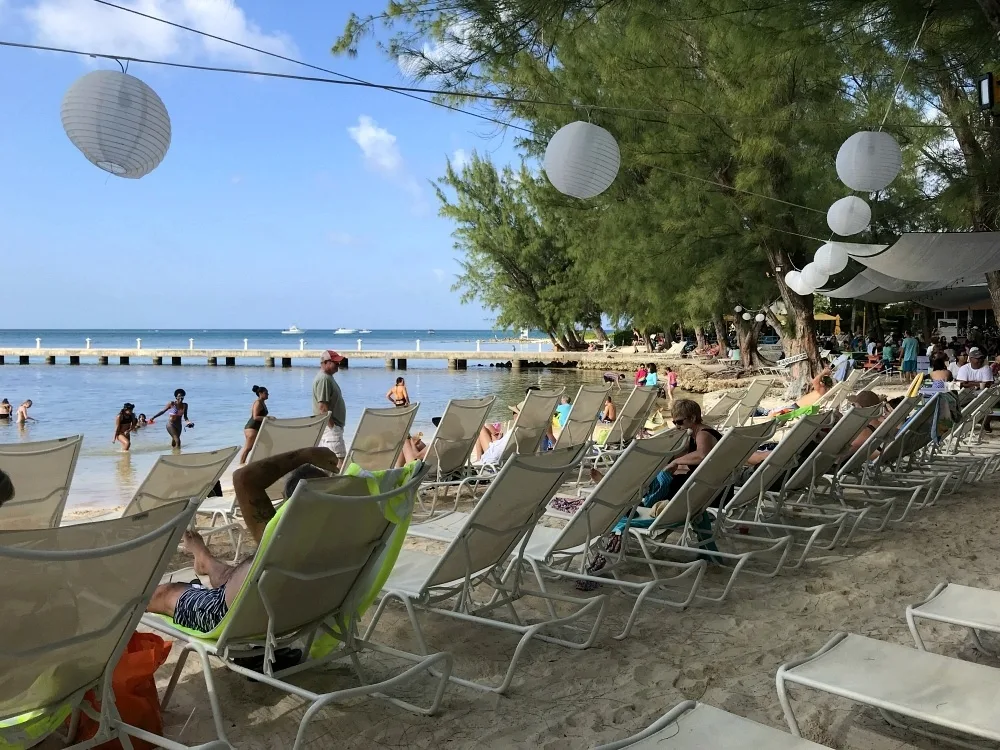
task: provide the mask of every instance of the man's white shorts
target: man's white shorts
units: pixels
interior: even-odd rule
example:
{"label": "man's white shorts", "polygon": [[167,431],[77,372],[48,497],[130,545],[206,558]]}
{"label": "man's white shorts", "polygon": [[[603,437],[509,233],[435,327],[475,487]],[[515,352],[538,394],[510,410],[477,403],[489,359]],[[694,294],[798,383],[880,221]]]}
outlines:
{"label": "man's white shorts", "polygon": [[346,457],[346,448],[343,427],[328,424],[324,429],[319,445],[328,448],[340,458]]}

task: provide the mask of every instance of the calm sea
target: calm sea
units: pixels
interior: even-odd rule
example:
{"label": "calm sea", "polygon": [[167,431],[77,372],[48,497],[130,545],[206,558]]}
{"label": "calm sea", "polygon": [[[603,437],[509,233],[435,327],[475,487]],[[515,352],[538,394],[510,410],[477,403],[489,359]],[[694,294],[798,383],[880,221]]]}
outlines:
{"label": "calm sea", "polygon": [[[249,363],[234,367],[207,367],[201,359],[177,367],[142,364],[100,366],[95,363],[21,366],[8,364],[0,367],[0,396],[16,406],[28,398],[35,402],[30,412],[38,421],[22,427],[0,423],[0,442],[33,441],[78,434],[85,437],[68,504],[79,507],[117,506],[126,503],[158,455],[171,451],[163,420],[135,434],[130,454],[111,442],[115,417],[125,400],[136,404],[137,413],[154,414],[167,404],[176,388],[185,388],[194,428],[183,432],[183,451],[204,451],[243,443],[243,431],[254,397],[250,389],[256,384],[269,388],[269,412],[276,417],[304,416],[311,412],[311,384],[319,362],[295,359],[291,368],[267,368]],[[337,374],[348,408],[347,434],[349,440],[365,407],[389,407],[385,395],[397,375],[405,377],[412,401],[421,403],[413,429],[429,435],[434,431],[430,419],[441,414],[449,399],[498,395],[493,417],[499,420],[509,417],[508,405],[520,401],[527,386],[564,387],[571,393],[582,383],[601,379],[600,373],[571,370],[534,370],[522,372],[470,365],[467,371],[447,371],[445,361],[411,360],[408,371],[386,371],[378,360],[354,360],[349,369]],[[241,348],[246,337],[250,347],[298,349],[300,336],[286,336],[277,331],[162,330],[108,331],[41,330],[37,331],[0,331],[0,347],[34,346],[37,337],[44,347],[82,347],[89,336],[93,348],[135,347],[135,338],[142,338],[142,349],[164,347],[186,348],[193,337],[196,348]],[[431,334],[426,329],[347,334],[318,331],[305,332],[306,348],[334,348],[348,355],[362,337],[364,349],[413,349],[419,337],[422,350],[475,350],[477,338],[483,350],[538,352],[538,343],[493,341],[519,334],[477,330],[439,331]]]}

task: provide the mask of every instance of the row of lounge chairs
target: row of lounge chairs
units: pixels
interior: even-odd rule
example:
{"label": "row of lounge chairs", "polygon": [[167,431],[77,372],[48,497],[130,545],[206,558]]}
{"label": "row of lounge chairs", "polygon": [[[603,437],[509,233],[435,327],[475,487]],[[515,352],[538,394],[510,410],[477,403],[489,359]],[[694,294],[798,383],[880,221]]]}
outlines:
{"label": "row of lounge chairs", "polygon": [[[146,615],[143,623],[176,639],[200,657],[219,741],[226,741],[226,724],[213,682],[210,657],[244,676],[297,695],[311,704],[301,723],[294,747],[301,747],[311,718],[327,703],[359,695],[384,698],[401,683],[423,677],[435,686],[426,706],[390,698],[408,711],[435,712],[448,681],[501,693],[509,689],[522,651],[538,639],[581,650],[597,640],[611,597],[603,593],[586,598],[552,592],[551,579],[598,580],[636,600],[620,639],[628,636],[644,603],[683,608],[699,600],[724,601],[740,573],[775,576],[787,565],[800,566],[814,549],[845,543],[857,528],[885,529],[965,482],[977,481],[996,468],[997,457],[975,446],[975,420],[990,412],[1000,393],[983,391],[943,442],[930,437],[938,394],[919,407],[910,399],[900,404],[850,460],[838,467],[834,461],[874,417],[874,410],[851,409],[832,427],[826,413],[802,418],[750,476],[738,481],[747,457],[775,432],[774,422],[730,428],[673,499],[643,526],[630,511],[658,471],[686,448],[687,434],[673,429],[624,444],[597,486],[575,490],[582,503],[560,529],[538,524],[544,515],[558,515],[551,503],[561,488],[599,455],[590,441],[541,453],[515,452],[492,475],[487,489],[469,513],[434,514],[407,529],[419,487],[432,475],[431,461],[393,474],[374,489],[366,478],[346,476],[302,482],[269,525],[247,581],[222,624],[212,634],[186,632],[159,616]],[[51,562],[52,588],[68,609],[97,606],[102,617],[62,618],[71,630],[53,634],[30,604],[41,590],[31,576],[14,576],[15,581],[32,580],[31,588],[13,586],[14,633],[4,641],[11,671],[19,677],[0,688],[0,720],[39,708],[79,710],[82,691],[97,684],[106,698],[100,719],[107,731],[131,731],[116,718],[110,694],[110,670],[162,574],[179,535],[194,517],[198,501],[179,501],[155,506],[117,520],[51,529],[0,532],[0,558]],[[428,615],[499,628],[519,635],[510,664],[498,682],[481,684],[454,672],[451,655],[430,649],[422,622]],[[148,542],[149,555],[127,561],[134,576],[81,601],[75,587],[54,584],[60,574],[73,583],[80,574],[59,569],[101,559],[105,573]],[[296,673],[346,657],[360,679],[358,687],[324,694],[304,689],[289,679]],[[404,606],[420,652],[412,654],[376,642],[378,623],[393,601]],[[358,659],[364,651],[382,651],[411,663],[393,678],[371,683]],[[586,573],[587,561],[625,515],[621,546],[598,577]],[[285,670],[274,670],[275,649],[293,641],[305,641],[306,661]],[[399,548],[406,532],[448,543],[440,555]],[[548,615],[526,620],[516,607],[528,596],[541,600]],[[246,669],[235,659],[263,650],[264,673]],[[310,646],[323,637],[341,642],[341,649],[312,654]],[[380,601],[362,634],[361,618],[369,602]],[[812,452],[803,458],[804,446],[828,429]],[[163,701],[167,702],[181,672],[179,663]],[[51,670],[59,664],[68,678],[54,681]],[[56,644],[59,657],[35,662]]]}

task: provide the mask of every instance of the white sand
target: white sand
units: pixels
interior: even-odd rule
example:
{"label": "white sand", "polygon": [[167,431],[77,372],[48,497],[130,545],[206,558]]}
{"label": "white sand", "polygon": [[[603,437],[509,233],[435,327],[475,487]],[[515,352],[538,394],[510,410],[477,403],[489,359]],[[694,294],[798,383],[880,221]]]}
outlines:
{"label": "white sand", "polygon": [[[1000,505],[993,482],[942,498],[937,506],[922,511],[913,522],[880,535],[858,535],[847,549],[772,580],[743,578],[723,605],[698,605],[682,613],[647,605],[630,639],[620,643],[609,636],[623,625],[632,600],[603,588],[611,597],[608,620],[596,646],[583,652],[540,643],[529,646],[508,695],[500,697],[452,685],[447,689],[442,713],[434,717],[415,716],[381,701],[368,699],[324,708],[307,734],[312,747],[361,748],[583,748],[621,738],[644,727],[682,699],[698,699],[775,727],[785,728],[774,686],[774,673],[781,662],[817,650],[836,631],[850,631],[910,646],[903,615],[906,604],[921,600],[941,580],[987,587],[999,585],[995,545],[1000,533]],[[304,702],[217,668],[215,674],[231,742],[239,748],[285,748],[292,745]],[[939,745],[891,728],[872,711],[813,692],[798,690],[797,712],[804,735],[835,748],[858,750],[928,750]],[[517,636],[431,617],[423,618],[431,646],[453,652],[458,675],[497,679],[512,651]],[[191,659],[165,720],[167,737],[175,737],[187,721],[181,740],[189,745],[215,738],[203,682]],[[927,646],[946,654],[998,664],[972,650],[966,633],[941,626],[928,628]],[[410,648],[409,629],[396,606],[379,626],[379,641]],[[354,684],[346,669],[301,678],[304,685],[329,688]],[[407,691],[408,698],[428,698],[427,683]],[[376,676],[392,665],[380,659],[372,662]],[[158,675],[161,690],[170,672],[166,666]],[[567,585],[554,589],[576,593]],[[177,648],[167,665],[175,664]]]}

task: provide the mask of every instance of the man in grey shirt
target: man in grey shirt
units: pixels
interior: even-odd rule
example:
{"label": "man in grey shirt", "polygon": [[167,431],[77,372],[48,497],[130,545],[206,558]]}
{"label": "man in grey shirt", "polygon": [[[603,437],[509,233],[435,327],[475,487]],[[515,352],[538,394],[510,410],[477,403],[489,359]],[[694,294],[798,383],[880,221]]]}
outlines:
{"label": "man in grey shirt", "polygon": [[344,428],[346,420],[346,406],[339,386],[333,378],[344,358],[333,350],[327,350],[321,355],[320,370],[313,381],[312,398],[314,415],[327,414],[329,418],[320,441],[320,445],[329,449],[342,460],[346,454],[346,447],[344,437]]}

